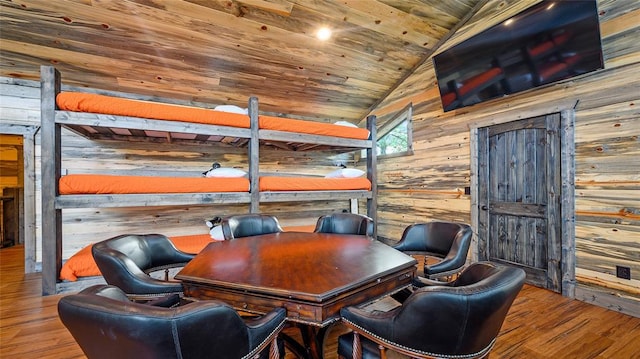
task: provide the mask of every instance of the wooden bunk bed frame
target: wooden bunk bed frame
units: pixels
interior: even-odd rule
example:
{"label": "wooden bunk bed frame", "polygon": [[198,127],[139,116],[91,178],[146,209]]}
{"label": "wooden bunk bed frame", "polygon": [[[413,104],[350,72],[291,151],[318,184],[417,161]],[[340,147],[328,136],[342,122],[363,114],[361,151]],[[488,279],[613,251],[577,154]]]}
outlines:
{"label": "wooden bunk bed frame", "polygon": [[[376,116],[369,116],[366,121],[370,136],[368,140],[347,139],[321,135],[312,135],[281,131],[258,129],[258,99],[252,96],[249,100],[250,129],[243,128],[119,116],[57,110],[56,96],[61,90],[61,75],[53,66],[41,66],[41,149],[42,229],[42,295],[57,294],[63,287],[68,291],[69,285],[62,286],[58,278],[62,265],[63,234],[62,229],[62,210],[66,208],[88,208],[215,204],[247,203],[252,214],[258,212],[260,203],[329,200],[367,199],[367,214],[376,222],[377,194],[376,177]],[[249,192],[128,194],[59,195],[59,181],[62,175],[61,160],[61,131],[63,127],[90,139],[123,139],[112,128],[128,128],[133,136],[146,137],[144,130],[163,131],[167,133],[187,133],[196,135],[196,141],[210,143],[225,141],[247,145],[250,187]],[[295,151],[314,150],[325,150],[349,152],[361,149],[366,149],[367,178],[371,183],[371,190],[337,191],[295,191],[259,192],[259,166],[261,145],[290,149]]]}

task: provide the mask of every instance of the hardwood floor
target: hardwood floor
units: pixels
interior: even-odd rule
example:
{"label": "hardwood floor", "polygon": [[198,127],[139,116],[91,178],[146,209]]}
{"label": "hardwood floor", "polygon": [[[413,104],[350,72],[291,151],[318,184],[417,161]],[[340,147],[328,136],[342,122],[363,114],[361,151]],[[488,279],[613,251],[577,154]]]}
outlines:
{"label": "hardwood floor", "polygon": [[[640,319],[598,307],[582,302],[568,299],[549,291],[526,285],[512,307],[502,329],[494,349],[490,355],[490,359],[525,358],[529,359],[590,358],[618,358],[623,359],[640,358]],[[0,249],[0,358],[40,359],[69,358],[85,358],[82,352],[58,318],[56,306],[60,296],[41,297],[41,279],[39,274],[24,274],[22,246]],[[325,349],[327,358],[336,358],[336,335],[345,330],[338,325],[330,329]]]}

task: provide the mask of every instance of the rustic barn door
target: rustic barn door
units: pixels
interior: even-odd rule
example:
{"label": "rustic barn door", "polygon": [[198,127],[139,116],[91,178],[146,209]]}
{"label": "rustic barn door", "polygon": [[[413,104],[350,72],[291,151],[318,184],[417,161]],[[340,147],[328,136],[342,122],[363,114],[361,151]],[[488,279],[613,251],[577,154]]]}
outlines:
{"label": "rustic barn door", "polygon": [[561,219],[560,196],[561,190],[560,149],[560,114],[553,114],[482,128],[478,130],[478,254],[480,259],[501,262],[521,267],[527,272],[527,279],[530,284],[561,292]]}

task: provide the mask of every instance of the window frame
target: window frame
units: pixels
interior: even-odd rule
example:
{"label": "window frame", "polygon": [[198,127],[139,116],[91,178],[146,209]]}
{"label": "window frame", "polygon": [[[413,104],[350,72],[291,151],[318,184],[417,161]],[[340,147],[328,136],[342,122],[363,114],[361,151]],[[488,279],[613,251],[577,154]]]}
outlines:
{"label": "window frame", "polygon": [[413,147],[413,129],[412,122],[413,106],[411,101],[403,109],[399,111],[388,121],[378,129],[376,139],[377,137],[377,142],[382,138],[393,131],[400,124],[405,121],[407,122],[407,150],[405,151],[388,154],[378,154],[376,158],[382,159],[406,156],[410,156],[414,154]]}

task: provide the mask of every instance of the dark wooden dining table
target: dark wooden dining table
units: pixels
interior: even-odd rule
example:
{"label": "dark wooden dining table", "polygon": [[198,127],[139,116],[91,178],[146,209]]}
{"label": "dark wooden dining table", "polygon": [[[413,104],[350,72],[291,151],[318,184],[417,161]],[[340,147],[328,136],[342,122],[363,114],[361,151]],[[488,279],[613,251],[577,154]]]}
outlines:
{"label": "dark wooden dining table", "polygon": [[342,307],[367,303],[388,294],[409,286],[415,274],[416,266],[415,259],[380,242],[364,236],[354,235],[296,232],[283,232],[210,243],[174,277],[182,281],[186,298],[222,300],[237,309],[249,313],[264,314],[279,306],[287,309],[287,320],[300,326],[305,340],[305,348],[311,357],[322,358],[322,342],[327,326],[340,319],[339,312]]}

